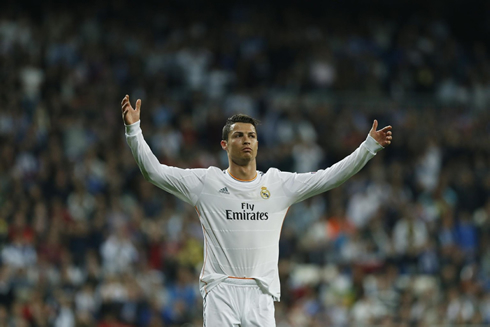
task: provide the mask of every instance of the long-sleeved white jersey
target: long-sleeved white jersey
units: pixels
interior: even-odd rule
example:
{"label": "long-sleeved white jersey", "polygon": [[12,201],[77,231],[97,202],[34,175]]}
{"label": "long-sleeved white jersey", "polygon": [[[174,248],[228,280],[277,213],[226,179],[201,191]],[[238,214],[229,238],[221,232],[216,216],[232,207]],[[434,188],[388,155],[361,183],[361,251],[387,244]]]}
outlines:
{"label": "long-sleeved white jersey", "polygon": [[155,185],[194,206],[198,214],[204,235],[204,261],[200,278],[200,290],[203,297],[222,281],[230,277],[255,279],[261,288],[272,296],[278,302],[280,298],[280,284],[278,271],[279,241],[281,230],[286,213],[291,205],[340,185],[360,170],[382,147],[370,136],[351,154],[331,167],[312,173],[290,173],[271,168],[265,173],[259,172],[252,181],[243,181],[233,177],[228,171],[213,167],[205,169],[182,169],[161,164],[152,152],[143,137],[139,121],[126,127],[126,138],[135,159],[144,177]]}

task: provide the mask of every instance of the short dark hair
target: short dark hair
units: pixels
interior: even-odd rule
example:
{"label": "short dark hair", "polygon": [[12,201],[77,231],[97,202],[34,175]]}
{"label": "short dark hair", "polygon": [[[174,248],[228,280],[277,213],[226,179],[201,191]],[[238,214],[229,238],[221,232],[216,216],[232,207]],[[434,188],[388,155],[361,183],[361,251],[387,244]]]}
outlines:
{"label": "short dark hair", "polygon": [[260,121],[249,116],[245,114],[235,114],[227,119],[225,126],[223,127],[222,134],[222,140],[228,141],[228,136],[232,125],[236,123],[248,123],[253,125],[256,130],[257,125],[260,124]]}

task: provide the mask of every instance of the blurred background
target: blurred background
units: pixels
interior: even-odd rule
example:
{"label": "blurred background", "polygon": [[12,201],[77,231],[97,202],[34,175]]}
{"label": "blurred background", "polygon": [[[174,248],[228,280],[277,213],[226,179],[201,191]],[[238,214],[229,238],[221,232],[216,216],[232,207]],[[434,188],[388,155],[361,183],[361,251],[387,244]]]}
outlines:
{"label": "blurred background", "polygon": [[76,2],[3,0],[0,11],[0,326],[100,326],[202,326],[202,301],[197,285],[203,257],[203,235],[194,209],[144,181],[125,141],[119,103],[125,94],[142,99],[142,127],[146,139],[162,163],[183,167],[227,167],[226,156],[218,144],[226,118],[239,111],[260,119],[258,164],[261,171],[273,166],[286,171],[308,172],[329,166],[350,153],[364,140],[375,117],[382,126],[393,125],[394,143],[377,155],[363,170],[343,186],[292,207],[284,223],[280,245],[281,302],[276,303],[277,327],[358,326],[481,326],[490,324],[490,61],[490,3],[486,1],[426,1],[350,0],[325,2],[273,1],[93,1]]}

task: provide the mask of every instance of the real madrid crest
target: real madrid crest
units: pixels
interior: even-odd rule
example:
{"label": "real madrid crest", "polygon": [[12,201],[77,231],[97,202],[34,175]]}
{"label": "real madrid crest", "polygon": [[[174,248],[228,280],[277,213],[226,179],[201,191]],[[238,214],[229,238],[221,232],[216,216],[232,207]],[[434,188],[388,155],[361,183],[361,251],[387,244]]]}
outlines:
{"label": "real madrid crest", "polygon": [[261,187],[261,189],[260,194],[263,199],[269,199],[271,195],[269,191],[266,187]]}

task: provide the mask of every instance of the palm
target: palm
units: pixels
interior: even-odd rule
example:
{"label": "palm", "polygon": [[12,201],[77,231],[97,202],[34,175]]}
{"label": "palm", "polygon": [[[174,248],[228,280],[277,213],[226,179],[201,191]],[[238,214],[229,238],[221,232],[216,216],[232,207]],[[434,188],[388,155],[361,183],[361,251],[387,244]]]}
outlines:
{"label": "palm", "polygon": [[126,95],[121,102],[121,105],[122,117],[126,125],[130,125],[140,120],[140,118],[141,100],[139,98],[136,102],[135,108],[132,107],[128,95]]}
{"label": "palm", "polygon": [[369,133],[369,135],[375,139],[381,146],[385,147],[391,144],[392,138],[392,131],[391,133],[392,126],[387,126],[378,131],[376,130],[378,125],[378,124],[377,120],[374,120],[373,125]]}

